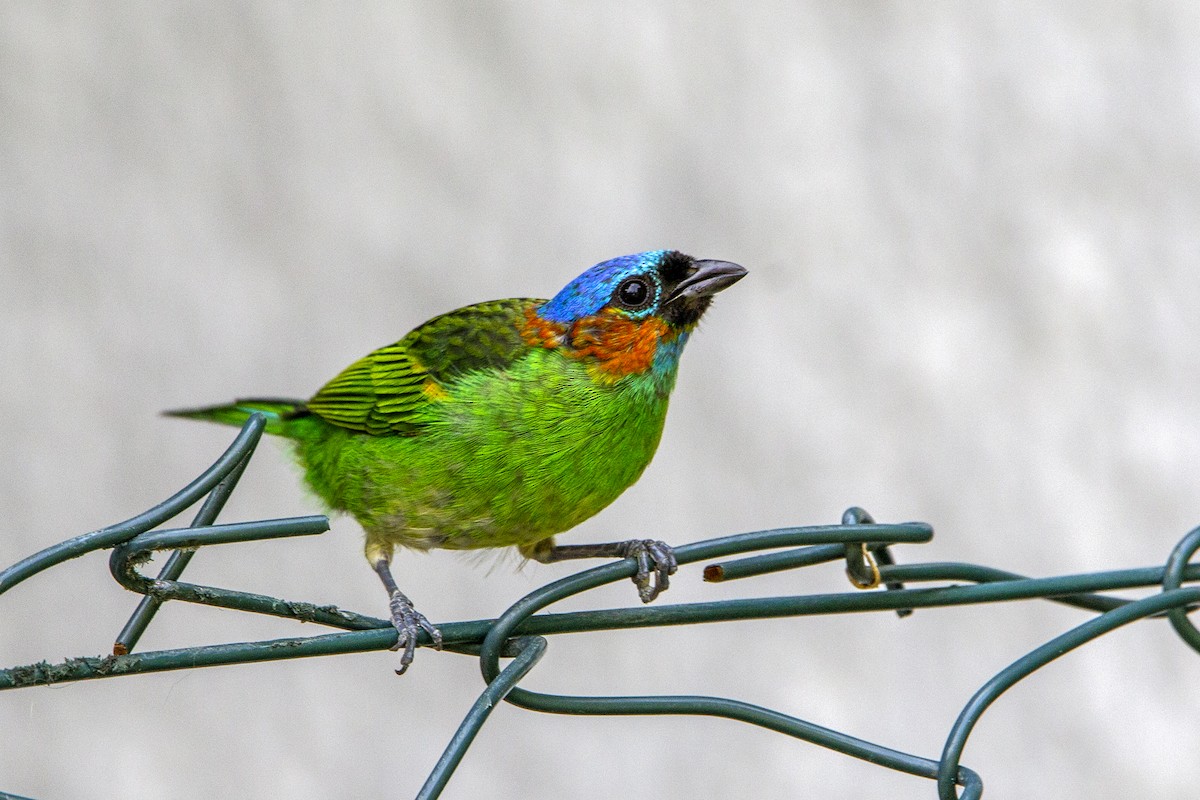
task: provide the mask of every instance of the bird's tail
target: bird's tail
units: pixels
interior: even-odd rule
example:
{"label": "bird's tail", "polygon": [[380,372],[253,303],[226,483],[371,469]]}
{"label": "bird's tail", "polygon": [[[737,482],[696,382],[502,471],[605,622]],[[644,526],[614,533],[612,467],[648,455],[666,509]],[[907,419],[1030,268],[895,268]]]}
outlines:
{"label": "bird's tail", "polygon": [[168,410],[162,413],[166,416],[188,418],[236,426],[242,426],[252,413],[259,412],[267,417],[265,432],[278,435],[288,435],[291,421],[310,415],[303,401],[277,398],[259,398],[257,399],[239,399],[232,403],[191,409]]}

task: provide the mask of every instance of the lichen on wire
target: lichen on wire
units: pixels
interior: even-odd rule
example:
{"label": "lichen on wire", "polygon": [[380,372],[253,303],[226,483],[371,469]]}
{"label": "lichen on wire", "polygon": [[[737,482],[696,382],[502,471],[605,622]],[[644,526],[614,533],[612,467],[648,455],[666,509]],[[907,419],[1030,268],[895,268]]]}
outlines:
{"label": "lichen on wire", "polygon": [[[441,623],[445,649],[479,657],[485,687],[434,767],[417,797],[429,800],[438,797],[493,709],[502,700],[530,710],[573,715],[709,715],[753,724],[888,768],[935,781],[938,800],[973,800],[983,793],[982,777],[960,763],[967,739],[983,713],[1007,689],[1055,659],[1125,624],[1151,617],[1166,617],[1183,641],[1200,653],[1200,633],[1187,616],[1200,599],[1199,566],[1188,563],[1200,545],[1200,527],[1177,543],[1164,566],[1035,578],[964,562],[896,564],[890,547],[928,542],[934,533],[926,523],[877,524],[863,509],[850,508],[839,525],[795,527],[739,534],[680,546],[675,551],[680,566],[705,561],[704,580],[725,581],[843,560],[854,591],[562,613],[540,613],[560,600],[632,576],[638,566],[632,558],[585,570],[530,592],[496,619]],[[892,610],[903,617],[916,609],[1040,598],[1095,612],[1095,616],[1019,658],[983,685],[963,708],[936,759],[905,753],[773,710],[731,699],[699,696],[566,696],[534,692],[519,685],[545,654],[554,634],[751,619]],[[220,525],[215,521],[252,456],[266,423],[262,414],[254,414],[216,462],[171,498],[124,522],[56,544],[0,572],[0,593],[62,562],[101,549],[111,549],[110,572],[119,583],[144,597],[116,637],[112,654],[0,669],[0,690],[160,671],[389,649],[397,634],[387,620],[339,609],[179,581],[194,551],[203,546],[324,533],[329,521],[321,515]],[[172,599],[313,622],[339,631],[315,636],[134,653],[134,648],[160,606]],[[173,551],[156,578],[138,572],[155,551]],[[158,527],[198,502],[200,507],[189,527],[162,529]],[[1162,591],[1134,601],[1102,593],[1138,587],[1160,587]],[[947,581],[963,582],[912,589],[909,584]],[[763,550],[774,552],[721,560]],[[420,645],[431,644],[423,632]]]}

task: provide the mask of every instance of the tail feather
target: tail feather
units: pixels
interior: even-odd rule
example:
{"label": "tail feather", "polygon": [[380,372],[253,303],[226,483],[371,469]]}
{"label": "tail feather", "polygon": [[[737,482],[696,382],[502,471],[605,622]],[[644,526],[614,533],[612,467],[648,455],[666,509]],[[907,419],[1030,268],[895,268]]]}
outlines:
{"label": "tail feather", "polygon": [[253,412],[263,413],[267,419],[265,432],[278,435],[286,435],[287,422],[310,414],[302,400],[275,398],[249,398],[237,400],[230,404],[218,405],[189,409],[168,410],[161,413],[166,416],[194,419],[236,426],[242,426]]}

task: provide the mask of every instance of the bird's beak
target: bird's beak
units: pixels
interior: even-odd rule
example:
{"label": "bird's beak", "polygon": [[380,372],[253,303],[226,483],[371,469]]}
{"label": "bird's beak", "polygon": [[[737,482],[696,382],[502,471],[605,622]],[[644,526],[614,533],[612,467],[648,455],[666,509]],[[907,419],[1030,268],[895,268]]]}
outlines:
{"label": "bird's beak", "polygon": [[667,298],[664,305],[685,298],[689,299],[711,296],[735,283],[747,274],[747,270],[741,266],[730,262],[711,260],[698,260],[694,262],[695,271],[677,285]]}

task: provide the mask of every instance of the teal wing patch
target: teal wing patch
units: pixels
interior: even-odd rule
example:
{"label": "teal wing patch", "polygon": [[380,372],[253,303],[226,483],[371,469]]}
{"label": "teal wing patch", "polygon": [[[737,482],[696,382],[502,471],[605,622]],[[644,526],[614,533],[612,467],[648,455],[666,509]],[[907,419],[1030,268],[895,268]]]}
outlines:
{"label": "teal wing patch", "polygon": [[378,349],[345,369],[304,405],[308,410],[334,425],[373,435],[414,435],[420,431],[419,411],[427,404],[447,397],[447,385],[460,375],[480,370],[504,368],[528,349],[520,334],[528,310],[546,301],[535,299],[510,299],[475,304],[433,318],[394,344]]}

